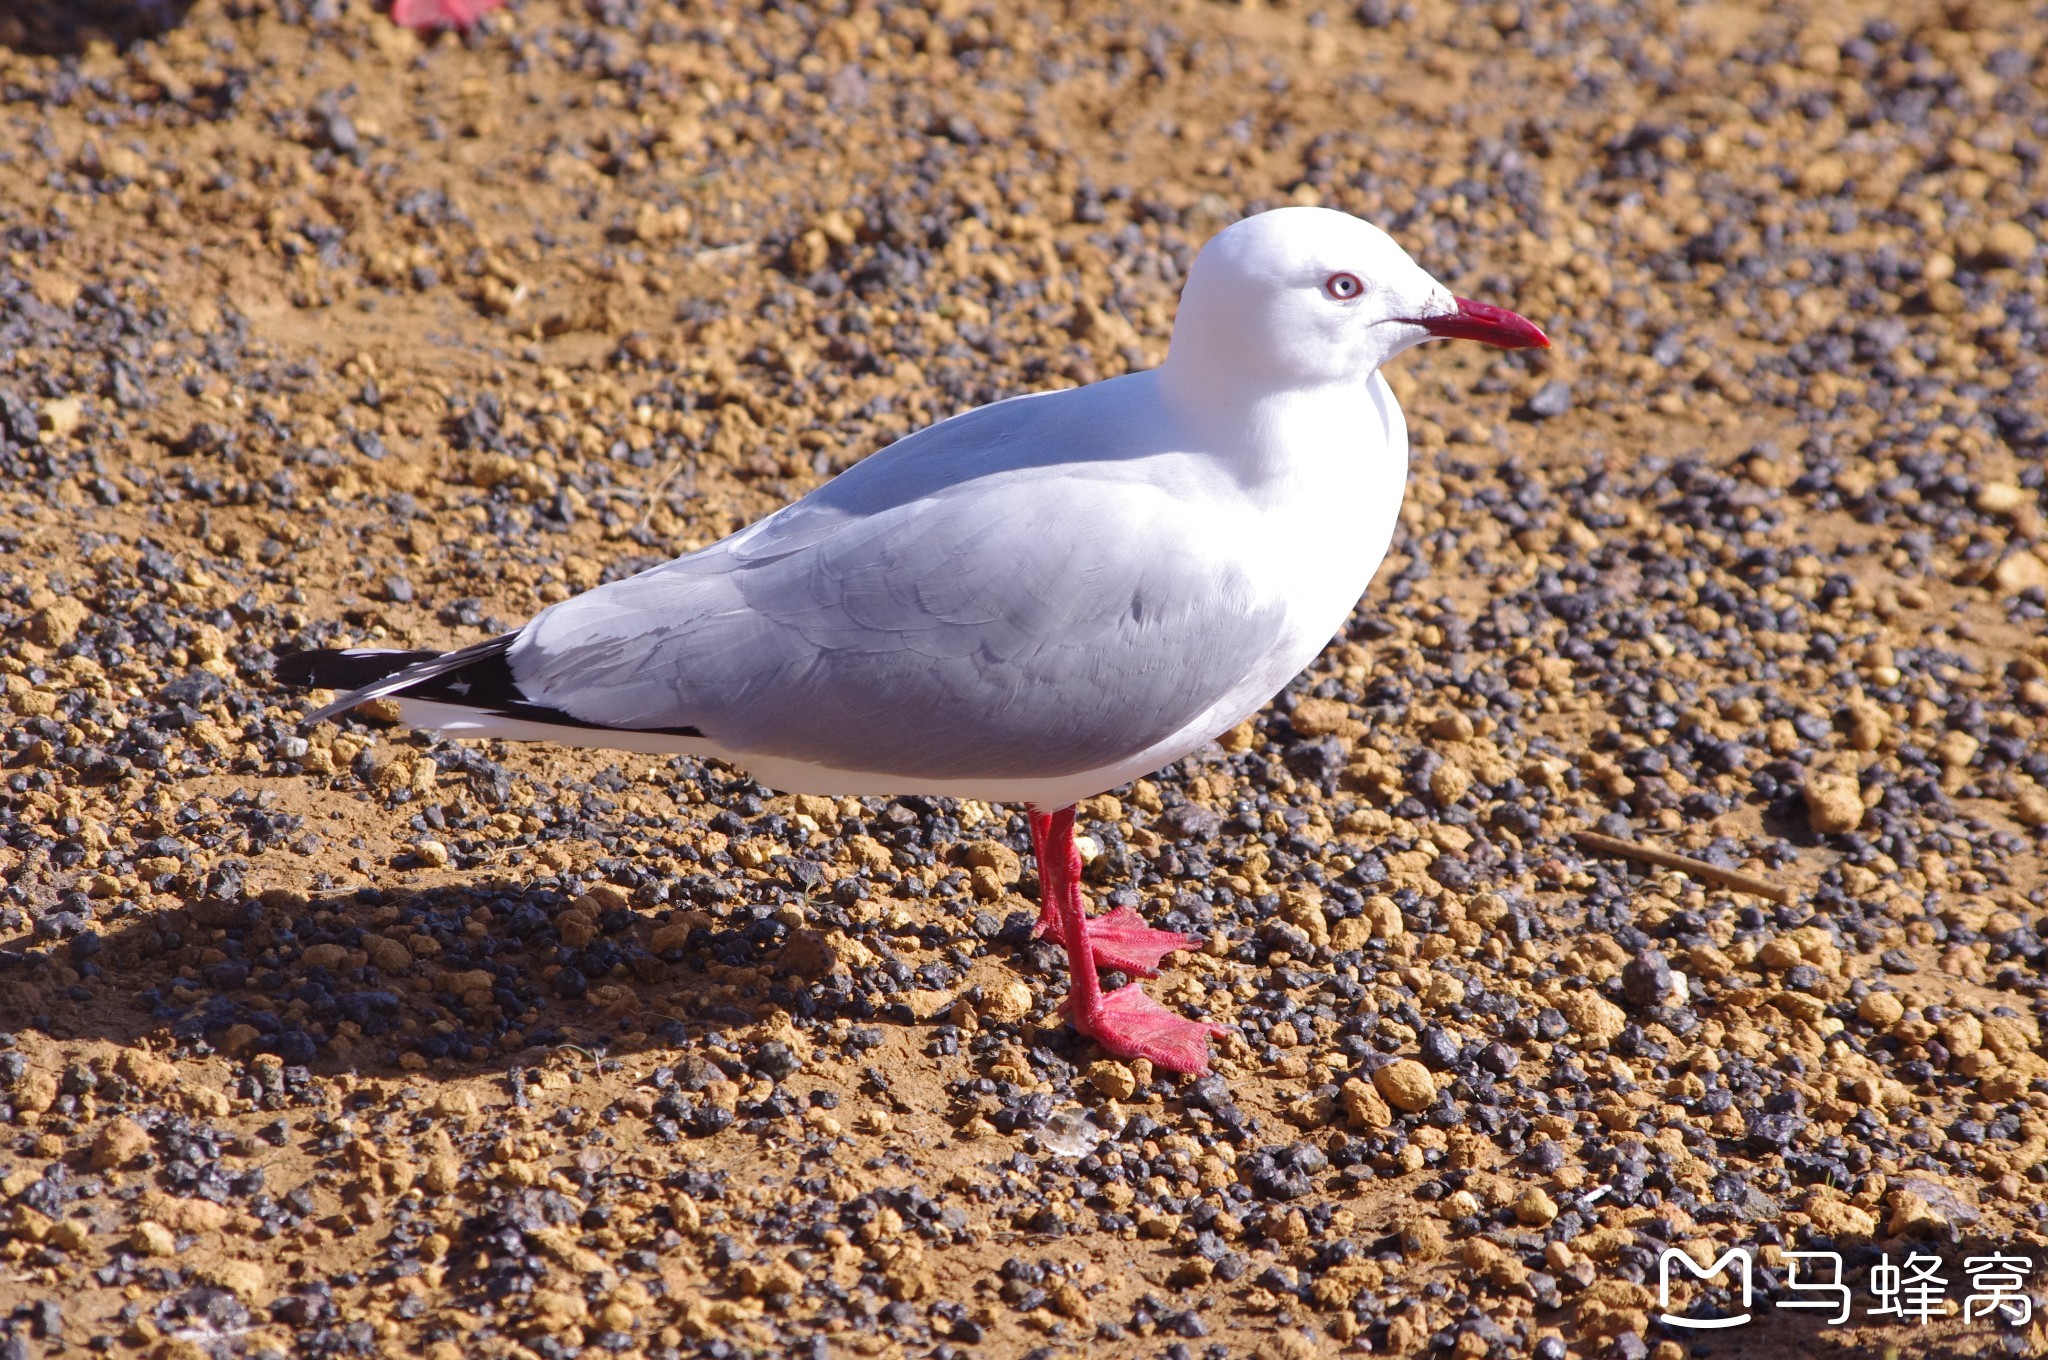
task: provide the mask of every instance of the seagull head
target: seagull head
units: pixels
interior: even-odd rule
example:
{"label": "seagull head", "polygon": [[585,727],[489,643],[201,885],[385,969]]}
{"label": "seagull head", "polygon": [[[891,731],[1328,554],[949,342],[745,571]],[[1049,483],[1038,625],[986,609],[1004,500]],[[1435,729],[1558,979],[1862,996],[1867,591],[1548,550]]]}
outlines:
{"label": "seagull head", "polygon": [[1188,367],[1198,382],[1250,383],[1269,391],[1361,382],[1387,360],[1431,337],[1469,339],[1503,348],[1549,347],[1549,340],[1533,322],[1503,308],[1457,297],[1424,270],[1386,232],[1350,214],[1318,207],[1286,207],[1245,218],[1221,231],[1204,246],[1189,273],[1169,353],[1168,367]]}

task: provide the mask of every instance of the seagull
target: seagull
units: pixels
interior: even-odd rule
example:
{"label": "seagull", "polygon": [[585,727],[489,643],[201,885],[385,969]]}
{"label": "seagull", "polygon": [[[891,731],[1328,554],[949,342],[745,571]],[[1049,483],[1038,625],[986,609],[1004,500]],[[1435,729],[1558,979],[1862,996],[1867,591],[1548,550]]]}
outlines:
{"label": "seagull", "polygon": [[1025,805],[1041,879],[1039,931],[1069,957],[1068,1020],[1108,1054],[1187,1074],[1207,1071],[1210,1039],[1228,1031],[1172,1013],[1133,982],[1105,991],[1101,969],[1143,977],[1202,938],[1151,928],[1128,906],[1091,919],[1083,901],[1074,804],[1172,764],[1251,716],[1314,659],[1351,613],[1388,550],[1408,474],[1406,423],[1380,366],[1429,338],[1462,338],[1508,349],[1549,346],[1541,328],[1506,309],[1453,296],[1377,226],[1333,209],[1289,206],[1248,217],[1214,235],[1192,264],[1163,364],[1078,388],[1014,397],[959,414],[888,445],[797,501],[708,547],[547,607],[518,629],[453,652],[351,649],[292,653],[275,666],[283,684],[348,691],[304,720],[312,725],[372,700],[392,701],[402,722],[457,738],[513,739],[718,759],[783,792],[836,796],[929,795]]}

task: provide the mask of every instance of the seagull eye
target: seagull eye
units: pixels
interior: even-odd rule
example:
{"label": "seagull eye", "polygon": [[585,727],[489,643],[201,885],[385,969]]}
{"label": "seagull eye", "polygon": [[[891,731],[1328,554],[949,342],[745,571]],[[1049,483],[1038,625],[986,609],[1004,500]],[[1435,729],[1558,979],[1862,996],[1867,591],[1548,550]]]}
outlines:
{"label": "seagull eye", "polygon": [[1330,298],[1340,301],[1349,301],[1359,296],[1363,290],[1363,285],[1357,276],[1347,272],[1341,272],[1332,275],[1325,281],[1324,290]]}

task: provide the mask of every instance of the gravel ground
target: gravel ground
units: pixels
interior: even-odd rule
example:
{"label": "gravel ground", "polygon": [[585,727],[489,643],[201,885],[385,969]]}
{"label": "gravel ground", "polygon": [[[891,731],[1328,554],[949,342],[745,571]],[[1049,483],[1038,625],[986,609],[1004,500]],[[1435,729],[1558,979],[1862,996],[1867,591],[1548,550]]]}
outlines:
{"label": "gravel ground", "polygon": [[[520,0],[469,35],[420,40],[356,0],[204,0],[147,7],[13,5],[0,24],[0,1155],[0,1355],[842,1356],[1100,1356],[2044,1354],[2048,1330],[1961,1318],[1968,1255],[2048,1252],[2048,1060],[2041,1039],[2048,690],[2042,14],[2017,4],[1444,3],[860,6]],[[1155,363],[1193,250],[1240,212],[1319,201],[1381,221],[1457,291],[1514,306],[1551,330],[1547,354],[1427,347],[1390,374],[1415,427],[1416,472],[1393,559],[1317,667],[1212,750],[1083,808],[1098,895],[1210,940],[1156,988],[1170,1006],[1235,1028],[1207,1080],[1105,1061],[1057,1021],[1063,968],[1027,935],[1034,876],[1019,812],[967,802],[791,799],[697,762],[430,741],[361,716],[304,735],[267,665],[295,646],[465,644],[553,600],[732,531],[903,432],[967,405]],[[1756,1320],[1714,1335],[1655,1322],[1659,1252],[1758,1254]],[[1872,1263],[1938,1256],[1955,1317],[1920,1326],[1864,1316]],[[1785,1250],[1837,1249],[1859,1294],[1851,1324],[1782,1310]],[[1585,849],[1586,830],[1686,853],[1709,869],[1651,869]],[[1734,1291],[1679,1284],[1674,1310],[1735,1312]],[[1728,888],[1729,868],[1766,876],[1784,901]]]}

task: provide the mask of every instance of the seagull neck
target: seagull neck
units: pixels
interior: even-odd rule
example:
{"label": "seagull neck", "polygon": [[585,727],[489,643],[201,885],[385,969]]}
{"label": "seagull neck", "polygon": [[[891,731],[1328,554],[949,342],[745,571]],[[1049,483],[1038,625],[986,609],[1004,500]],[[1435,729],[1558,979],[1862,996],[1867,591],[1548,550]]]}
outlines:
{"label": "seagull neck", "polygon": [[1234,461],[1250,461],[1264,471],[1275,471],[1321,443],[1318,436],[1337,429],[1355,429],[1362,420],[1379,426],[1380,416],[1370,394],[1371,374],[1338,382],[1293,386],[1274,386],[1255,373],[1232,373],[1212,364],[1175,364],[1171,357],[1159,370],[1160,391],[1171,409],[1218,447],[1232,451]]}

